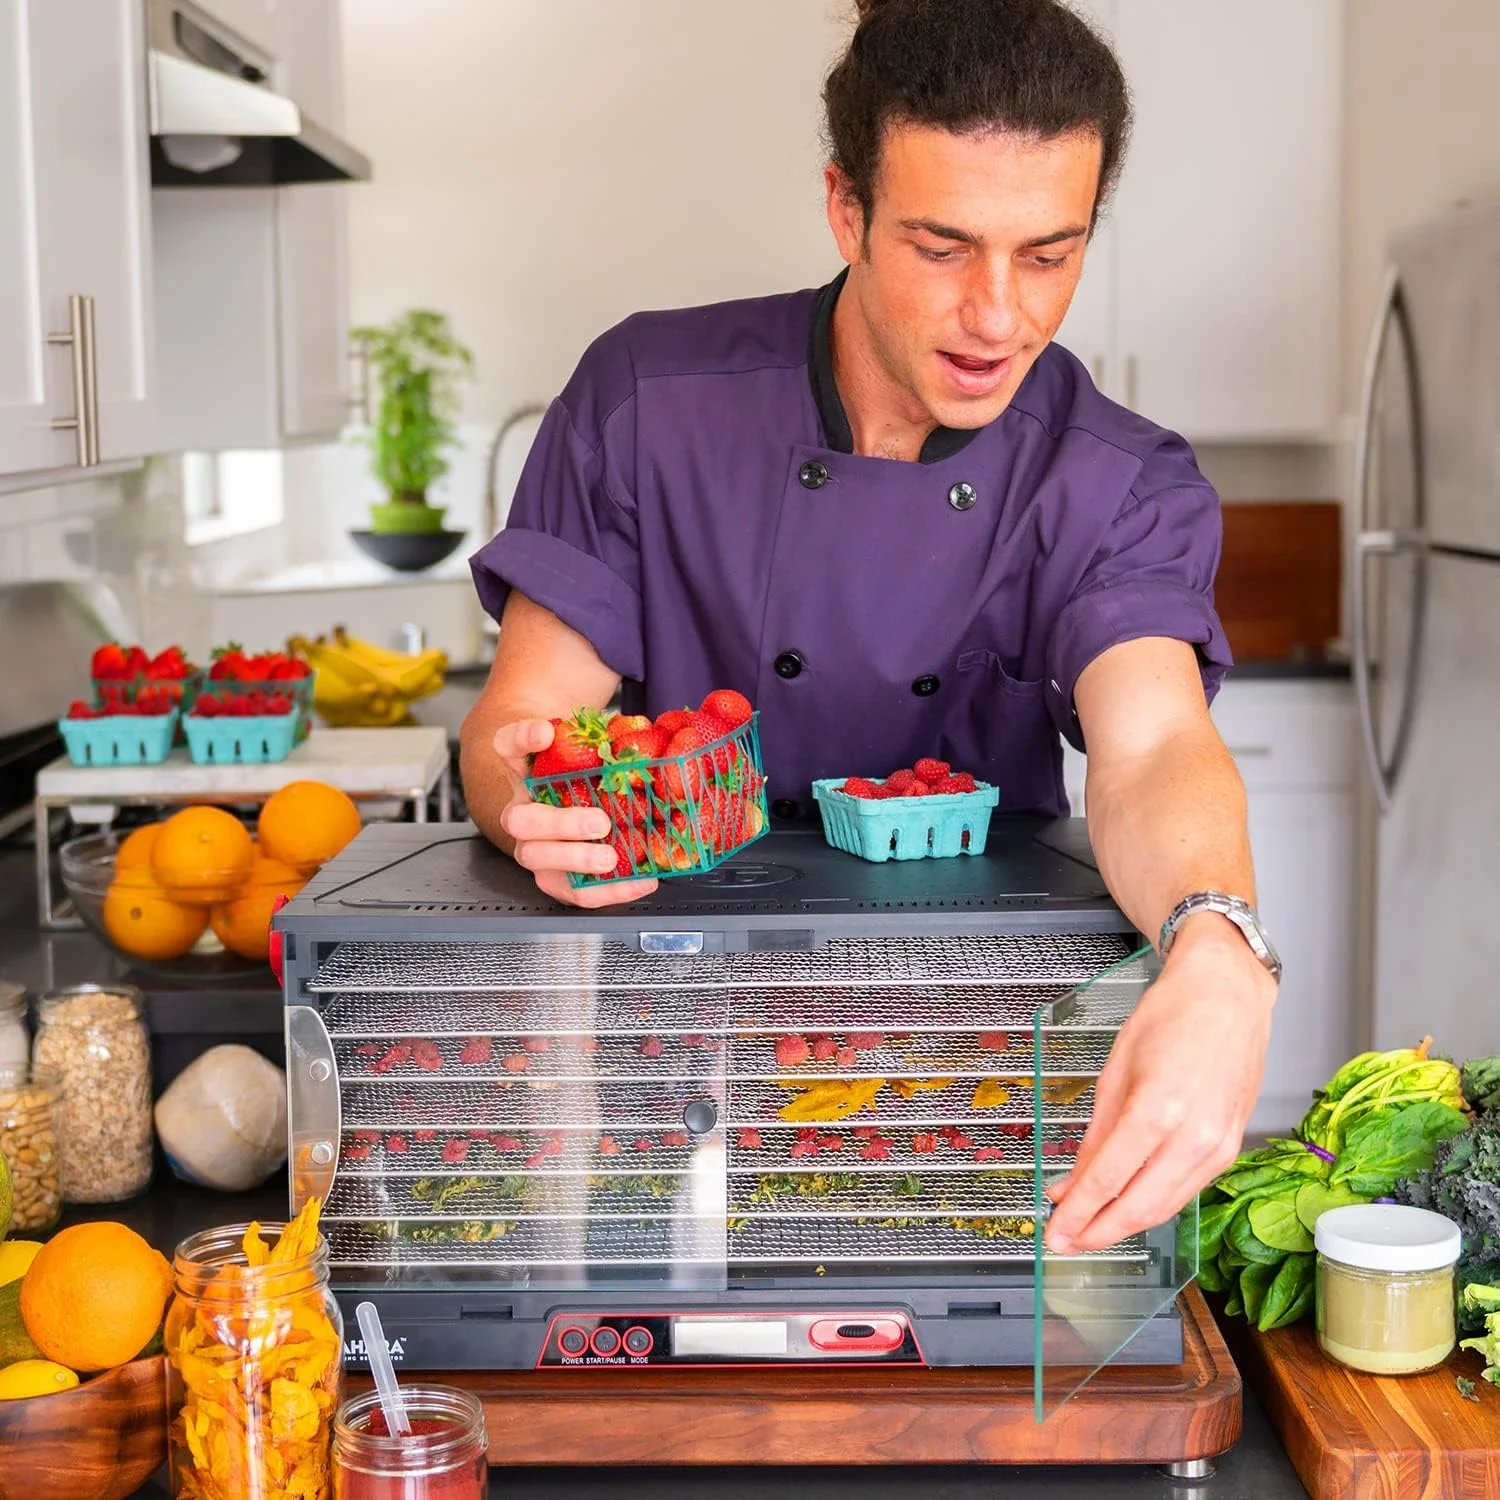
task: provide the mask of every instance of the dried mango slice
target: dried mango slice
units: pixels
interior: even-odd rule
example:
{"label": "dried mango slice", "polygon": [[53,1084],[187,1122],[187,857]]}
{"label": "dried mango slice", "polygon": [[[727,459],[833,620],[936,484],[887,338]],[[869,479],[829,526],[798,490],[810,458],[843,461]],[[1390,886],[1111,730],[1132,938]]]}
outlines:
{"label": "dried mango slice", "polygon": [[980,1082],[974,1091],[971,1103],[974,1109],[984,1109],[1000,1107],[1009,1102],[1011,1096],[1009,1091],[999,1079],[987,1079]]}
{"label": "dried mango slice", "polygon": [[891,1085],[894,1091],[902,1098],[909,1099],[920,1093],[945,1089],[954,1083],[956,1079],[949,1077],[918,1079],[905,1078],[893,1080]]}
{"label": "dried mango slice", "polygon": [[1048,1104],[1059,1105],[1071,1104],[1087,1092],[1093,1081],[1090,1077],[1082,1078],[1065,1078],[1044,1080],[1041,1092],[1043,1101]]}
{"label": "dried mango slice", "polygon": [[778,1111],[779,1117],[791,1123],[808,1123],[841,1120],[859,1111],[875,1099],[885,1084],[883,1077],[845,1081],[833,1080],[808,1089]]}

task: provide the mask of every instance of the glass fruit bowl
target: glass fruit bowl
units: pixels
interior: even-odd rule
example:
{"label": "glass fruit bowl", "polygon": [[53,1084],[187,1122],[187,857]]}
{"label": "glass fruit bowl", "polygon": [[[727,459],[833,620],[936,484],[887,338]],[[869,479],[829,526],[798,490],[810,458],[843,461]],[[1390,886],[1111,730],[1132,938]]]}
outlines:
{"label": "glass fruit bowl", "polygon": [[186,908],[158,887],[145,869],[126,870],[116,879],[115,858],[125,836],[114,832],[101,832],[72,839],[61,847],[58,861],[62,883],[82,922],[108,949],[131,967],[163,977],[201,981],[234,980],[265,976],[269,969],[264,961],[242,957],[226,948],[214,931],[208,907]]}

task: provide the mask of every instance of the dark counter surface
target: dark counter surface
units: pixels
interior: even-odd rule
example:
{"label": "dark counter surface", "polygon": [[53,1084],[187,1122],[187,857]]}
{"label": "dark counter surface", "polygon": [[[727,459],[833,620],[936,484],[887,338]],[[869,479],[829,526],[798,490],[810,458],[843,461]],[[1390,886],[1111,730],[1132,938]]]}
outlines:
{"label": "dark counter surface", "polygon": [[[491,1492],[521,1500],[567,1500],[651,1494],[661,1500],[694,1500],[711,1490],[718,1500],[757,1500],[794,1495],[812,1500],[879,1500],[918,1493],[933,1500],[967,1500],[1003,1493],[1011,1500],[1161,1500],[1302,1500],[1306,1493],[1252,1395],[1245,1393],[1243,1440],[1221,1460],[1216,1477],[1195,1483],[1171,1479],[1154,1468],[1029,1468],[1019,1467],[682,1469],[678,1468],[576,1468],[497,1470]],[[0,850],[0,977],[17,980],[35,991],[60,985],[123,978],[125,968],[87,934],[48,934],[37,929],[32,855],[27,850]],[[287,1196],[284,1177],[250,1194],[221,1194],[175,1182],[160,1166],[150,1192],[128,1203],[68,1210],[64,1223],[107,1217],[129,1224],[169,1255],[182,1238],[205,1227],[286,1216]],[[233,1036],[233,1016],[245,999],[182,996],[163,1009],[167,1015],[197,1004],[202,1010],[203,1044],[226,1040]],[[169,1493],[162,1477],[137,1492],[138,1500],[164,1500]],[[256,995],[250,1010],[258,1032],[267,1022],[268,997]]]}

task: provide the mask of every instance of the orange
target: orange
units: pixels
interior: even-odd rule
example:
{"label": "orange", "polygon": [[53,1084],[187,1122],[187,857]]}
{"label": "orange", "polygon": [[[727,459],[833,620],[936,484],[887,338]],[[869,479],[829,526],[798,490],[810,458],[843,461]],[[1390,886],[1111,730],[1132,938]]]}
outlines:
{"label": "orange", "polygon": [[280,885],[252,886],[231,901],[212,907],[210,917],[213,931],[227,949],[245,959],[268,961],[270,924],[274,903],[281,894],[294,895],[304,882],[299,878],[289,886]]}
{"label": "orange", "polygon": [[162,824],[152,850],[151,870],[158,881],[174,899],[191,904],[210,905],[230,899],[250,875],[255,850],[248,829],[229,813],[216,807],[196,806],[179,811]]}
{"label": "orange", "polygon": [[43,1247],[22,1279],[19,1296],[20,1314],[27,1333],[47,1359],[82,1373],[108,1369],[133,1359],[154,1338],[172,1291],[172,1274],[166,1259],[134,1231],[119,1223],[100,1221],[76,1225],[60,1231]]}
{"label": "orange", "polygon": [[244,894],[264,889],[272,889],[279,894],[294,895],[306,882],[307,877],[291,865],[267,857],[257,851]]}
{"label": "orange", "polygon": [[103,902],[102,919],[105,930],[112,942],[125,953],[148,960],[165,960],[180,957],[192,948],[207,926],[207,914],[201,906],[186,905],[170,898],[167,892],[144,879],[144,872],[133,870],[109,886]]}
{"label": "orange", "polygon": [[117,848],[115,859],[115,871],[136,868],[149,868],[156,839],[162,825],[158,822],[138,828],[127,835]]}
{"label": "orange", "polygon": [[361,819],[355,803],[341,790],[317,781],[297,781],[280,788],[263,805],[257,826],[262,853],[308,874],[336,855],[361,832]]}

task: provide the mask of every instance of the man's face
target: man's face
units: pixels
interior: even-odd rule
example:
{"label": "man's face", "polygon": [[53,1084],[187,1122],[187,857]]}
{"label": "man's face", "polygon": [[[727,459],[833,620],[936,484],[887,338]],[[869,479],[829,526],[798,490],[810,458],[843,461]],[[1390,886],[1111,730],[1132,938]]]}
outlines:
{"label": "man's face", "polygon": [[1061,324],[1079,279],[1099,181],[1102,145],[1096,135],[1082,132],[1039,143],[1000,133],[962,137],[934,127],[911,125],[887,129],[868,236],[858,205],[849,199],[837,170],[829,168],[829,218],[842,253],[852,268],[849,286],[879,375],[907,419],[961,430],[984,426],[1004,411],[1029,369]]}

